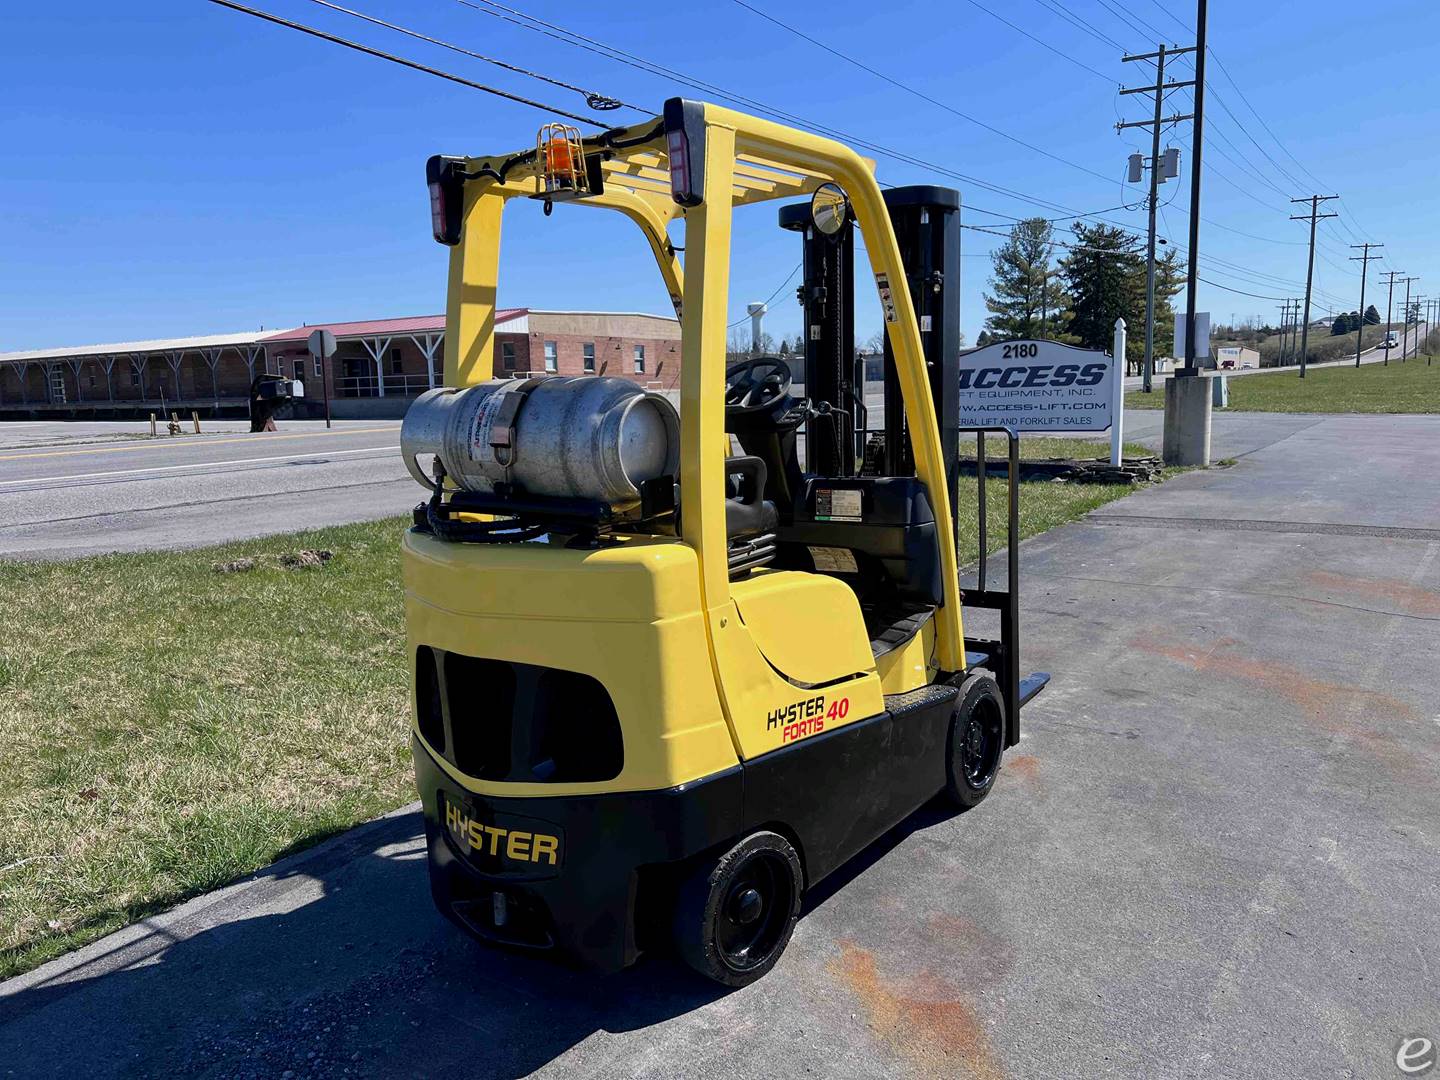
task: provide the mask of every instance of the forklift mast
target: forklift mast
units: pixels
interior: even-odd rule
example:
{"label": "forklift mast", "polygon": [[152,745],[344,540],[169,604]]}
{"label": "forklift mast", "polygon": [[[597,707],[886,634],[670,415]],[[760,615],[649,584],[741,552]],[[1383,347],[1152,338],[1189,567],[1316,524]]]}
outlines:
{"label": "forklift mast", "polygon": [[848,477],[856,475],[857,455],[864,450],[858,439],[866,424],[863,369],[857,366],[854,347],[854,222],[847,220],[837,233],[827,236],[812,225],[810,207],[804,203],[782,206],[779,217],[782,228],[803,234],[803,280],[797,291],[803,308],[804,382],[807,396],[817,405],[822,402],[830,409],[827,415],[811,422],[807,429],[807,471],[821,476]]}
{"label": "forklift mast", "polygon": [[[960,194],[954,189],[920,185],[887,189],[884,196],[906,270],[908,287],[917,315],[932,398],[937,411],[951,509],[958,514],[958,456],[961,251]],[[884,429],[884,470],[887,475],[915,475],[915,468],[892,346],[887,334],[884,346],[885,398]]]}
{"label": "forklift mast", "polygon": [[[811,225],[809,207],[801,203],[780,208],[780,227],[803,234],[803,278],[797,291],[803,308],[805,391],[811,402],[835,415],[833,422],[812,422],[807,432],[807,472],[824,476],[855,476],[869,426],[863,363],[855,356],[854,222],[848,222],[834,235],[826,236]],[[960,194],[955,189],[921,185],[886,189],[883,195],[906,270],[908,288],[918,316],[932,398],[937,410],[950,499],[954,507],[958,480],[958,365],[960,345]],[[884,344],[884,425],[879,431],[884,449],[875,473],[887,476],[914,476],[916,471],[892,344],[887,335]]]}

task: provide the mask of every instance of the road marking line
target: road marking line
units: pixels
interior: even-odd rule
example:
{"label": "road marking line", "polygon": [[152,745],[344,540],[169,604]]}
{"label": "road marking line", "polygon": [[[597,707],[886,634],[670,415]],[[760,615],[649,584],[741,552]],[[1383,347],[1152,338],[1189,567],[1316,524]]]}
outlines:
{"label": "road marking line", "polygon": [[[259,458],[194,463],[84,474],[38,477],[7,481],[0,481],[0,489],[26,484],[65,481],[78,481],[109,477],[133,475],[189,469],[247,465],[278,461],[294,460],[298,455],[291,454]],[[332,451],[325,451],[326,457],[354,454],[389,452],[399,447],[385,446]]]}
{"label": "road marking line", "polygon": [[[168,441],[161,442],[137,442],[130,444],[82,449],[8,454],[0,454],[0,461],[8,460],[119,452],[164,447],[176,445]],[[293,439],[343,436],[394,431],[399,429],[391,427],[377,427],[344,431],[308,432],[285,434],[271,434],[265,442]],[[188,444],[208,446],[220,445],[251,441],[244,437],[209,438],[202,442]]]}

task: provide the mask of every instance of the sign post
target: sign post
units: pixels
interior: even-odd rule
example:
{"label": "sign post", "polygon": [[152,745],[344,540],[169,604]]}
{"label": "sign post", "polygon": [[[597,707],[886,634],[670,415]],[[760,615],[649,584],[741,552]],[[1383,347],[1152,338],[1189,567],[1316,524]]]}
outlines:
{"label": "sign post", "polygon": [[310,334],[307,341],[307,348],[312,357],[321,361],[321,374],[320,378],[324,400],[326,428],[331,429],[331,415],[327,365],[336,352],[337,344],[333,332],[327,329],[317,329]]}
{"label": "sign post", "polygon": [[1118,468],[1122,463],[1124,383],[1124,378],[1126,351],[1126,324],[1122,317],[1116,319],[1112,354],[1113,380],[1112,414],[1111,427],[1111,465]]}

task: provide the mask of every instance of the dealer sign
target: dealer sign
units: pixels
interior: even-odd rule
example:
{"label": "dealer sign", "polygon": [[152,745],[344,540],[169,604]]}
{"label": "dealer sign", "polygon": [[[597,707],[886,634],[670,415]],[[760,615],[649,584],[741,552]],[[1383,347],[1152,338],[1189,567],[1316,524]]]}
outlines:
{"label": "dealer sign", "polygon": [[1115,376],[1111,355],[1044,340],[1018,340],[987,345],[961,355],[959,366],[960,427],[1010,427],[1018,431],[1063,432],[1095,432],[1111,427]]}

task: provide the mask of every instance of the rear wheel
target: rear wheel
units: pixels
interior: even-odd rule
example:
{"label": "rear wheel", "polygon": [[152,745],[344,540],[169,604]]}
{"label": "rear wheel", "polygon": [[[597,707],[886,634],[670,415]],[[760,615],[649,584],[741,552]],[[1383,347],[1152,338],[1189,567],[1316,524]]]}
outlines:
{"label": "rear wheel", "polygon": [[976,672],[965,679],[952,714],[947,745],[947,795],[963,810],[975,806],[988,795],[999,772],[1004,745],[1005,717],[1004,701],[999,686],[989,674]]}
{"label": "rear wheel", "polygon": [[730,987],[744,986],[768,972],[778,960],[790,938],[799,913],[803,881],[799,858],[792,845],[776,832],[760,831],[748,835],[718,857],[704,860],[680,887],[673,926],[677,947],[685,962],[702,975]]}

